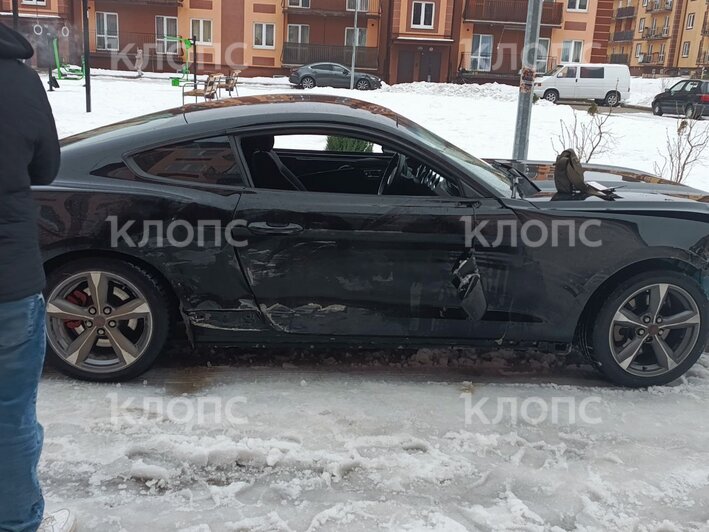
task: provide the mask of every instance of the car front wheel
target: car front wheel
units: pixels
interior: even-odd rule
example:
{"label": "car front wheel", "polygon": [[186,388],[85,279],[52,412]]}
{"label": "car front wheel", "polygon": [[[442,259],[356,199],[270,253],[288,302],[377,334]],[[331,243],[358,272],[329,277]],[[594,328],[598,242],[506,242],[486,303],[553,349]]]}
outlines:
{"label": "car front wheel", "polygon": [[544,99],[552,103],[557,103],[559,99],[559,93],[555,90],[547,90],[544,94]]}
{"label": "car front wheel", "polygon": [[662,116],[663,114],[661,107],[658,103],[654,103],[652,107],[652,111],[655,116]]}
{"label": "car front wheel", "polygon": [[311,89],[315,87],[316,86],[316,82],[314,78],[310,76],[306,76],[302,78],[301,83],[300,83],[302,88],[307,89]]}
{"label": "car front wheel", "polygon": [[160,282],[150,273],[130,263],[112,259],[82,259],[62,265],[48,275],[46,293],[47,309],[46,320],[49,361],[65,374],[87,380],[98,381],[126,380],[144,373],[159,355],[167,340],[171,315],[170,301]]}
{"label": "car front wheel", "polygon": [[368,80],[364,79],[360,79],[356,84],[356,89],[359,90],[370,90],[371,86],[370,82]]}
{"label": "car front wheel", "polygon": [[591,355],[602,371],[612,381],[623,386],[640,387],[667,384],[684,374],[701,356],[707,343],[709,328],[707,321],[708,302],[707,297],[698,283],[689,276],[674,272],[656,271],[631,278],[620,284],[605,300],[591,327]]}

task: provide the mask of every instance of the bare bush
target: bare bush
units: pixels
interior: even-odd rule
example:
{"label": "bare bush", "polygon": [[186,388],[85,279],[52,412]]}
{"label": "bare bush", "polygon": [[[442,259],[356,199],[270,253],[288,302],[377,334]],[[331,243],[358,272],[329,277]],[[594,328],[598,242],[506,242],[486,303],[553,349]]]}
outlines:
{"label": "bare bush", "polygon": [[567,149],[573,149],[582,163],[587,163],[595,156],[603,154],[610,150],[616,139],[610,128],[609,121],[613,112],[613,107],[609,107],[607,112],[600,112],[596,103],[592,103],[588,109],[589,120],[579,120],[578,113],[574,112],[574,118],[570,124],[561,119],[561,133],[552,142],[552,146],[557,155]]}
{"label": "bare bush", "polygon": [[686,119],[678,119],[675,135],[667,131],[666,136],[666,142],[664,147],[658,151],[662,160],[662,164],[654,163],[654,172],[664,178],[677,183],[683,183],[687,176],[695,165],[701,160],[709,142],[709,129],[704,123]]}

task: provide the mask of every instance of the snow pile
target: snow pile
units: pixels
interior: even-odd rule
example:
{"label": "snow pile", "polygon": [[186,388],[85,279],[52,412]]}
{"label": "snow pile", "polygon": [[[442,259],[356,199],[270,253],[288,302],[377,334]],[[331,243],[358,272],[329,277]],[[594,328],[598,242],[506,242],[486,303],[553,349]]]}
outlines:
{"label": "snow pile", "polygon": [[500,101],[509,102],[516,102],[519,95],[519,91],[518,87],[498,83],[480,84],[463,84],[443,83],[416,82],[412,83],[404,83],[387,86],[382,89],[383,92],[414,94],[424,96],[446,96],[472,98],[489,98]]}
{"label": "snow pile", "polygon": [[629,97],[625,103],[649,108],[655,96],[661,93],[667,88],[672,86],[683,78],[647,78],[633,77],[631,80],[631,92]]}

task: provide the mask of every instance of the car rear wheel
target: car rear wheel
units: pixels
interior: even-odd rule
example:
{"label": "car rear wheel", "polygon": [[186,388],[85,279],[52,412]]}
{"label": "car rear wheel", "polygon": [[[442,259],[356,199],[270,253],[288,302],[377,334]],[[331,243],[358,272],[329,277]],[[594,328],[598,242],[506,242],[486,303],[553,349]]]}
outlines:
{"label": "car rear wheel", "polygon": [[606,96],[604,100],[604,104],[609,107],[614,107],[620,104],[620,96],[618,92],[616,91],[610,91]]}
{"label": "car rear wheel", "polygon": [[699,116],[695,107],[693,104],[689,104],[685,107],[684,112],[684,114],[687,119],[695,119],[699,118]]}
{"label": "car rear wheel", "polygon": [[301,86],[305,89],[311,89],[315,87],[316,86],[316,82],[314,78],[310,76],[306,76],[302,78],[301,82]]}
{"label": "car rear wheel", "polygon": [[652,108],[652,111],[655,116],[662,116],[663,114],[661,107],[658,103],[655,103]]}
{"label": "car rear wheel", "polygon": [[169,299],[161,284],[153,275],[130,263],[111,259],[84,259],[66,263],[48,275],[46,294],[47,306],[46,319],[49,361],[65,374],[87,380],[98,381],[124,380],[133,378],[145,372],[153,363],[165,345],[170,325],[171,311]]}
{"label": "car rear wheel", "polygon": [[356,85],[356,89],[359,90],[370,90],[371,86],[370,82],[365,79],[361,79],[357,81]]}
{"label": "car rear wheel", "polygon": [[689,276],[674,272],[655,271],[632,278],[620,284],[605,300],[591,327],[591,356],[599,364],[601,371],[612,381],[623,386],[640,387],[667,384],[684,374],[701,356],[707,343],[709,328],[707,321],[707,298],[699,284]]}
{"label": "car rear wheel", "polygon": [[559,99],[559,95],[558,91],[552,89],[548,90],[544,93],[544,99],[552,103],[557,103]]}

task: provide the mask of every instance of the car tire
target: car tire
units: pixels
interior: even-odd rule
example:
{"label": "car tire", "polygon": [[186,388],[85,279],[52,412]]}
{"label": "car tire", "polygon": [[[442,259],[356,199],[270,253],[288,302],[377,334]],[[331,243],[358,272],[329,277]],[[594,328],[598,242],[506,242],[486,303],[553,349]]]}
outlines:
{"label": "car tire", "polygon": [[[67,375],[89,381],[121,381],[135,378],[149,369],[163,349],[169,337],[174,315],[173,306],[163,283],[151,273],[129,262],[114,259],[100,258],[71,261],[49,272],[45,292],[47,304],[47,358],[52,365]],[[99,305],[95,306],[93,292],[103,292]],[[87,349],[74,347],[82,345],[79,338],[83,334],[86,339],[83,345],[92,345]],[[80,316],[62,314],[67,308],[73,313],[78,307]],[[113,320],[122,307],[126,315]]]}
{"label": "car tire", "polygon": [[558,103],[559,97],[559,92],[554,89],[548,89],[544,94],[543,98],[548,101],[555,104]]}
{"label": "car tire", "polygon": [[621,95],[616,91],[610,91],[606,96],[604,100],[604,105],[608,107],[615,107],[619,105],[621,101]]}
{"label": "car tire", "polygon": [[[590,343],[590,356],[609,380],[619,385],[630,387],[643,387],[669,384],[681,376],[694,365],[702,354],[709,338],[709,326],[707,297],[698,282],[685,274],[669,271],[652,271],[631,278],[620,283],[604,301],[597,314],[592,317],[587,330]],[[678,316],[680,312],[687,312],[688,320],[685,329],[676,324],[668,325],[670,316]],[[658,307],[653,301],[662,301]],[[688,323],[696,318],[697,323]],[[669,351],[674,356],[665,356]]]}
{"label": "car tire", "polygon": [[355,86],[357,90],[370,90],[371,88],[371,84],[369,80],[363,79],[359,79],[361,80],[358,80]]}
{"label": "car tire", "polygon": [[306,76],[301,79],[300,86],[304,89],[311,89],[315,87],[316,87],[316,83],[315,79],[311,76]]}
{"label": "car tire", "polygon": [[662,116],[663,114],[663,112],[659,104],[655,103],[654,105],[653,103],[652,109],[653,115],[658,116]]}
{"label": "car tire", "polygon": [[694,120],[699,118],[699,114],[698,114],[697,110],[693,104],[687,104],[689,105],[685,106],[684,113],[684,117],[687,119]]}

